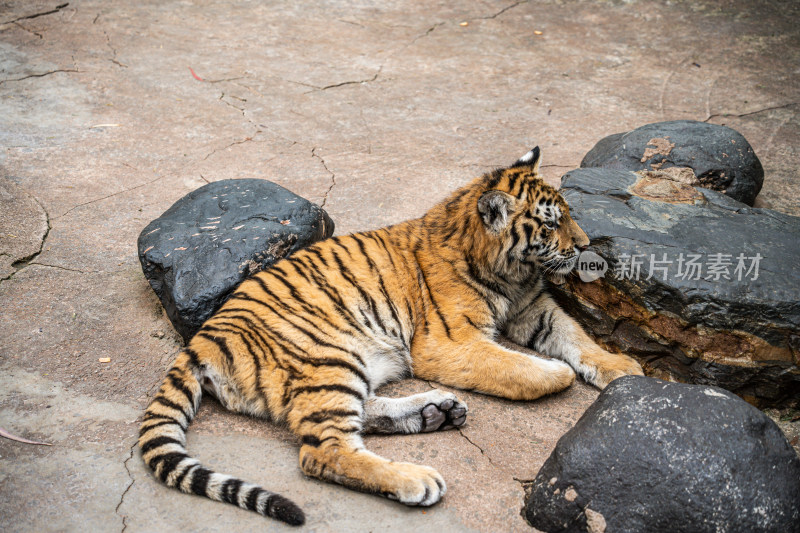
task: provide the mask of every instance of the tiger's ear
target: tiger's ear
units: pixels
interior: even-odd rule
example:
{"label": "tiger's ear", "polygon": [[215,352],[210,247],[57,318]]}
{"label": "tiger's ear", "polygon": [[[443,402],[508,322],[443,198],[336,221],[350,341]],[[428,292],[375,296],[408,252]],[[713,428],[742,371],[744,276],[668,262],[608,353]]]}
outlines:
{"label": "tiger's ear", "polygon": [[538,145],[517,160],[510,168],[514,168],[524,166],[532,167],[534,172],[538,172],[539,167],[541,159],[541,152]]}
{"label": "tiger's ear", "polygon": [[490,190],[482,194],[478,202],[478,210],[483,221],[490,233],[496,234],[503,230],[509,223],[509,212],[514,201],[513,197],[506,193],[498,190]]}

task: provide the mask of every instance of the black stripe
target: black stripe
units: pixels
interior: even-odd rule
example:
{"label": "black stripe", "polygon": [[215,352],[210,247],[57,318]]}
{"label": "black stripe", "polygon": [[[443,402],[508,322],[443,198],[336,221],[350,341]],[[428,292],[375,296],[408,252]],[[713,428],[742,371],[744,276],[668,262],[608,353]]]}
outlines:
{"label": "black stripe", "polygon": [[329,264],[322,254],[319,249],[315,248],[308,249],[308,253],[315,255],[322,263],[324,265],[328,268]]}
{"label": "black stripe", "polygon": [[486,175],[487,179],[487,187],[491,189],[495,187],[499,182],[503,175],[503,169],[497,169]]}
{"label": "black stripe", "polygon": [[257,389],[265,399],[267,395],[262,383],[261,370],[261,363],[258,356],[253,348],[253,344],[248,339],[249,336],[256,345],[257,343],[262,353],[266,358],[266,353],[262,345],[258,341],[255,335],[253,326],[256,325],[244,317],[238,317],[234,316],[233,318],[238,318],[244,321],[249,321],[251,325],[250,329],[243,328],[237,324],[222,320],[217,320],[218,323],[234,328],[233,330],[224,330],[237,335],[238,335],[247,347],[248,352],[251,356],[254,367],[256,389]]}
{"label": "black stripe", "polygon": [[298,422],[298,426],[303,424],[305,422],[320,423],[328,420],[332,417],[349,417],[353,416],[360,417],[361,413],[352,410],[331,409],[325,410],[317,411],[305,416]]}
{"label": "black stripe", "polygon": [[229,364],[232,366],[234,365],[233,357],[231,352],[227,344],[227,340],[224,338],[218,338],[213,335],[207,334],[202,331],[196,335],[206,339],[216,344],[219,349],[225,356]]}
{"label": "black stripe", "polygon": [[[288,289],[292,297],[292,301],[296,302],[308,312],[312,314],[324,315],[324,311],[317,306],[306,301],[300,294],[296,287],[286,278],[287,274],[281,269],[274,268],[267,272],[271,275]],[[260,279],[256,279],[261,286],[262,290],[272,298],[275,303],[285,304],[287,301],[278,297],[268,286],[265,282]],[[289,307],[285,305],[283,307]]]}
{"label": "black stripe", "polygon": [[[316,344],[337,350],[352,356],[363,366],[366,366],[366,364],[361,356],[351,351],[349,351],[339,346],[326,342],[310,331],[284,316],[282,316],[268,304],[265,304],[276,316],[281,318],[295,328],[307,336]],[[293,342],[291,343],[299,350],[303,350],[300,346]],[[301,316],[298,317],[307,321],[313,326],[313,323]]]}
{"label": "black stripe", "polygon": [[544,324],[543,323],[546,312],[542,312],[539,316],[536,326],[532,329],[531,335],[527,344],[528,347],[535,349],[535,338],[542,329]]}
{"label": "black stripe", "polygon": [[223,501],[236,505],[238,505],[238,493],[244,481],[235,478],[231,478],[226,480],[221,489],[221,496]]}
{"label": "black stripe", "polygon": [[321,442],[319,438],[313,435],[308,434],[302,436],[302,445],[308,445],[314,447],[318,447]]}
{"label": "black stripe", "polygon": [[519,192],[515,194],[512,190],[510,193],[520,200],[526,196],[525,195],[526,186],[530,184],[528,179],[529,175],[525,174],[520,182]]}
{"label": "black stripe", "polygon": [[[324,310],[315,304],[311,304],[302,299],[300,295],[288,281],[275,274],[275,278],[285,284],[289,289],[295,302],[298,303],[307,314],[323,318],[327,317],[328,313]],[[289,306],[287,301],[280,299],[262,280],[257,280],[261,285],[263,291],[270,296],[272,300],[276,305],[280,305],[285,309],[290,311],[292,316],[303,320],[313,327],[320,329],[316,324],[302,314],[297,312]],[[266,306],[275,316],[283,320],[300,329],[296,324],[288,319],[287,313],[280,313],[269,303],[265,301],[261,304]],[[341,329],[331,324],[337,330],[342,331]]]}
{"label": "black stripe", "polygon": [[249,492],[246,498],[245,508],[249,510],[258,512],[257,505],[258,497],[263,490],[259,488],[254,486]]}
{"label": "black stripe", "polygon": [[199,467],[199,463],[195,463],[186,467],[176,478],[174,482],[173,486],[180,489],[182,483],[185,478],[189,473],[192,469]]}
{"label": "black stripe", "polygon": [[460,229],[456,226],[453,226],[448,233],[443,236],[442,241],[442,242],[446,243],[451,240],[458,231]]}
{"label": "black stripe", "polygon": [[341,274],[360,294],[362,298],[370,307],[378,326],[384,334],[388,334],[384,323],[377,309],[377,305],[373,298],[362,288],[360,283],[356,279],[350,271],[345,265],[340,256],[333,250],[332,254]]}
{"label": "black stripe", "polygon": [[195,399],[193,394],[185,385],[182,377],[176,376],[172,371],[179,371],[178,369],[174,368],[168,372],[167,376],[171,383],[173,387],[179,391],[184,394],[189,404],[193,406],[195,405]]}
{"label": "black stripe", "polygon": [[203,467],[198,467],[192,474],[190,489],[191,492],[198,495],[208,496],[207,488],[210,476],[213,472]]}
{"label": "black stripe", "polygon": [[175,417],[170,415],[164,415],[150,412],[146,412],[143,417],[142,422],[156,419],[165,420],[176,421]]}
{"label": "black stripe", "polygon": [[233,315],[229,318],[234,318],[242,320],[250,326],[250,331],[253,335],[253,338],[257,337],[263,342],[262,351],[266,358],[267,351],[275,364],[280,368],[291,373],[293,369],[286,367],[275,355],[273,350],[268,341],[266,333],[268,330],[267,326],[263,319],[255,312],[249,309],[243,308],[227,308],[219,311],[216,316],[217,318],[230,313],[237,313],[241,312],[249,314],[259,322],[260,327],[247,317],[237,315]]}
{"label": "black stripe", "polygon": [[296,388],[291,391],[291,397],[293,398],[301,394],[323,391],[334,391],[349,395],[354,396],[363,402],[365,399],[362,393],[348,386],[336,384],[303,386]]}
{"label": "black stripe", "polygon": [[366,248],[359,235],[355,234],[353,238],[357,243],[361,252],[376,275],[379,283],[379,287],[384,298],[386,306],[388,307],[392,315],[393,320],[398,324],[398,328],[402,331],[402,325],[392,299],[389,295],[383,278],[377,265],[368,254]]}
{"label": "black stripe", "polygon": [[[306,280],[309,284],[313,284],[312,280],[308,274],[305,270],[306,267],[305,264],[293,257],[290,261],[290,263],[294,268],[295,271]],[[301,270],[300,266],[304,267]]]}
{"label": "black stripe", "polygon": [[467,260],[468,269],[468,273],[474,282],[484,287],[492,292],[509,299],[510,297],[506,289],[494,281],[486,279],[482,276],[477,266],[474,262]]}
{"label": "black stripe", "polygon": [[364,383],[368,393],[371,391],[370,383],[365,374],[353,364],[339,359],[331,358],[312,358],[306,357],[292,350],[287,349],[285,343],[294,344],[278,332],[271,331],[265,333],[277,336],[280,340],[273,339],[283,350],[285,354],[303,363],[317,367],[324,366],[334,366],[346,369],[354,374]]}
{"label": "black stripe", "polygon": [[486,326],[479,325],[474,322],[468,315],[464,315],[465,318],[468,323],[474,328],[482,331]]}
{"label": "black stripe", "polygon": [[169,400],[162,396],[157,396],[153,399],[152,403],[157,403],[164,406],[175,410],[180,412],[184,417],[187,421],[190,418],[186,411],[179,405]]}
{"label": "black stripe", "polygon": [[509,193],[513,195],[513,191],[517,181],[519,178],[521,173],[517,172],[511,174],[511,175],[508,179],[508,184],[507,189]]}
{"label": "black stripe", "polygon": [[342,318],[354,329],[359,332],[369,334],[368,329],[356,319],[352,312],[348,309],[336,288],[331,287],[321,275],[310,268],[309,271],[314,278],[318,288],[327,296],[334,305]]}
{"label": "black stripe", "polygon": [[511,244],[508,249],[508,252],[511,253],[511,252],[519,242],[520,238],[519,232],[517,230],[516,225],[512,223],[511,230],[512,241]]}
{"label": "black stripe", "polygon": [[155,474],[160,464],[164,463],[158,477],[165,483],[168,476],[177,466],[182,460],[188,458],[188,454],[181,452],[167,452],[150,459],[148,465]]}
{"label": "black stripe", "polygon": [[552,320],[553,311],[552,310],[542,313],[540,320],[541,328],[536,335],[533,340],[535,346],[540,346],[549,336],[551,331],[552,325],[551,318]]}
{"label": "black stripe", "polygon": [[177,444],[183,447],[183,443],[177,439],[167,436],[160,436],[147,441],[141,447],[141,452],[143,455],[150,451],[161,446],[168,444]]}
{"label": "black stripe", "polygon": [[198,354],[192,349],[187,347],[188,348],[184,348],[184,351],[189,355],[190,359],[191,362],[194,367],[198,367],[200,366]]}
{"label": "black stripe", "polygon": [[447,337],[451,340],[453,340],[450,328],[443,315],[440,309],[438,304],[434,298],[427,281],[427,277],[421,267],[418,254],[415,251],[415,259],[417,260],[417,264],[420,265],[419,270],[422,276],[422,280],[427,291],[432,304],[438,316],[444,327]]}
{"label": "black stripe", "polygon": [[371,238],[377,242],[386,251],[386,255],[390,261],[394,270],[397,271],[397,267],[392,256],[392,254],[388,244],[386,242],[381,235],[376,232],[371,232],[365,235]]}
{"label": "black stripe", "polygon": [[139,433],[140,437],[151,430],[158,427],[165,425],[176,425],[180,427],[185,432],[185,428],[177,420],[172,419],[168,420],[161,421],[156,423],[145,427],[145,426],[141,427]]}

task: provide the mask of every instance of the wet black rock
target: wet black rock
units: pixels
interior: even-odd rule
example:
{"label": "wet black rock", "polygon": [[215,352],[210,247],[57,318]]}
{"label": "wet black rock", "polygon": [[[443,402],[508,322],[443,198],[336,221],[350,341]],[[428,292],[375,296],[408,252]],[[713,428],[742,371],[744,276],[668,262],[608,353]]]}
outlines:
{"label": "wet black rock", "polygon": [[625,376],[611,383],[571,430],[563,436],[535,478],[525,504],[524,515],[531,525],[545,532],[688,532],[800,532],[800,460],[779,428],[760,411],[730,393],[714,387],[671,383],[639,376]]}
{"label": "wet black rock", "polygon": [[684,173],[691,171],[675,169],[639,173],[601,168],[582,168],[567,173],[562,179],[562,193],[577,224],[591,237],[591,249],[608,261],[609,269],[601,279],[585,284],[575,275],[553,290],[557,300],[580,321],[593,337],[610,349],[629,353],[642,363],[647,374],[684,382],[721,386],[758,405],[799,405],[800,397],[800,218],[765,209],[751,208],[720,193],[687,185]]}
{"label": "wet black rock", "polygon": [[224,301],[232,290],[247,277],[295,251],[333,234],[334,224],[322,208],[269,181],[256,179],[215,181],[194,191],[179,200],[141,232],[138,241],[139,256],[145,276],[160,299],[175,329],[187,341]]}
{"label": "wet black rock", "polygon": [[610,135],[599,141],[586,155],[581,163],[581,167],[598,167],[637,171],[642,170],[655,170],[673,167],[687,167],[693,169],[699,186],[719,191],[751,207],[762,186],[765,171],[751,146],[739,132],[725,126],[685,120],[647,124],[632,131]]}

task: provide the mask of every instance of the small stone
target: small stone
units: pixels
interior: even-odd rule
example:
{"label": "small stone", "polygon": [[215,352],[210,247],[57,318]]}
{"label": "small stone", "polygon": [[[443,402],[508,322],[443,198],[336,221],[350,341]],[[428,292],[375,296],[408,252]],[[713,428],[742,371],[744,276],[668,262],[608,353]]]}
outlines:
{"label": "small stone", "polygon": [[742,135],[729,127],[695,121],[681,120],[648,124],[628,132],[615,134],[603,138],[586,154],[581,163],[581,167],[598,167],[630,171],[667,169],[673,167],[687,167],[692,169],[701,186],[720,192],[748,205],[752,205],[763,184],[764,172],[762,165],[750,145]]}
{"label": "small stone", "polygon": [[588,533],[604,533],[607,525],[605,519],[603,515],[587,507],[584,511],[586,517],[587,529]]}
{"label": "small stone", "polygon": [[572,502],[576,499],[578,495],[576,491],[575,491],[573,487],[569,487],[564,493],[564,497],[567,501]]}
{"label": "small stone", "polygon": [[159,330],[152,333],[151,332],[151,336],[159,339],[165,338],[163,337],[165,336],[164,332]]}
{"label": "small stone", "polygon": [[333,234],[334,224],[322,208],[267,180],[243,179],[212,182],[184,196],[159,217],[145,227],[138,239],[139,256],[145,276],[162,303],[175,329],[187,341],[220,306],[235,287],[248,277],[297,250]]}
{"label": "small stone", "polygon": [[[724,531],[800,532],[800,460],[777,425],[759,410],[730,393],[713,387],[672,383],[641,376],[626,376],[612,382],[589,408],[572,429],[561,438],[533,482],[523,512],[531,526],[546,532],[568,531],[671,532],[698,533]],[[549,482],[557,472],[561,486],[568,486],[563,497],[554,496]],[[580,499],[567,497],[573,487],[580,487]]]}

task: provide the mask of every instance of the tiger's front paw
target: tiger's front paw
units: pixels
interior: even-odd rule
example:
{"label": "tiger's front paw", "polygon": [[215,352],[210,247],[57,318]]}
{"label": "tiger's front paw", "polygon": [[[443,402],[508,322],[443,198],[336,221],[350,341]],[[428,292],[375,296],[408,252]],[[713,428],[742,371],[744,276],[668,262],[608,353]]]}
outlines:
{"label": "tiger's front paw", "polygon": [[435,469],[425,466],[408,463],[391,463],[391,472],[383,487],[383,493],[390,498],[411,506],[430,506],[438,502],[446,492],[446,486],[442,477]]}
{"label": "tiger's front paw", "polygon": [[612,360],[598,368],[597,374],[593,384],[602,390],[615,379],[628,375],[644,375],[641,365],[636,361],[630,357],[622,354],[609,354]]}

